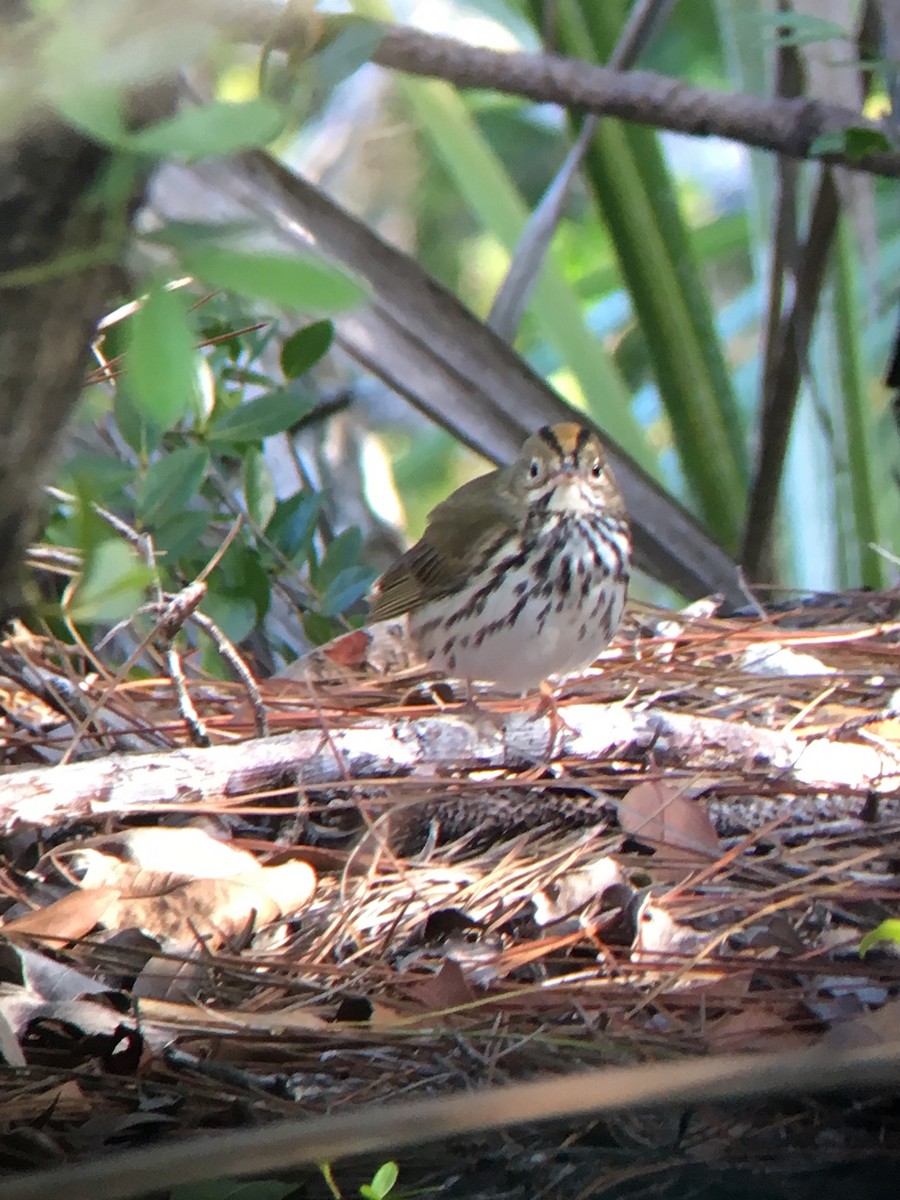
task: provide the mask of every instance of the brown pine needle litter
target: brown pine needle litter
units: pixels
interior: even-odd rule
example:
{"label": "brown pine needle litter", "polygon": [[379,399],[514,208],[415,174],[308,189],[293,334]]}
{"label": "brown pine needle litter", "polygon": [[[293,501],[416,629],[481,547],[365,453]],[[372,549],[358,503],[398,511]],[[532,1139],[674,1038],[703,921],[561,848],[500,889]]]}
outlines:
{"label": "brown pine needle litter", "polygon": [[[353,1113],[391,1102],[438,1099],[599,1068],[686,1062],[717,1055],[895,1050],[900,1037],[900,886],[900,592],[822,597],[739,619],[636,612],[595,669],[560,686],[558,727],[534,703],[476,689],[477,708],[406,663],[396,628],[363,630],[313,653],[278,679],[224,684],[183,667],[183,678],[118,679],[116,664],[19,629],[0,649],[4,774],[0,797],[4,944],[0,958],[0,1172],[72,1165],[122,1148],[174,1144],[195,1133]],[[766,1098],[556,1120],[400,1155],[402,1184],[437,1196],[648,1195],[699,1170],[765,1172],[768,1178],[900,1157],[900,1106],[893,1092],[852,1088],[836,1093]],[[393,1155],[370,1141],[361,1171]],[[261,702],[271,735],[254,737]]]}

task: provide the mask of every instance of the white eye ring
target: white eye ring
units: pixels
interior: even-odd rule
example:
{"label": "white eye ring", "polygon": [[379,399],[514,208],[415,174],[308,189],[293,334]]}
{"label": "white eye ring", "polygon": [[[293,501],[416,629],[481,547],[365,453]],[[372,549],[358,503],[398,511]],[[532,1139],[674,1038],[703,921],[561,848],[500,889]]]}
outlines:
{"label": "white eye ring", "polygon": [[529,468],[529,475],[532,480],[538,479],[541,473],[541,463],[539,459],[533,458],[531,461]]}

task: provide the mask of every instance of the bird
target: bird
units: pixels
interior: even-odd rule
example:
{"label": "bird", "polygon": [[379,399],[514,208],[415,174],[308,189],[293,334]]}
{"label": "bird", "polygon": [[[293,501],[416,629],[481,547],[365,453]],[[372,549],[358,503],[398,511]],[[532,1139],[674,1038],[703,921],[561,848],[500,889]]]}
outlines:
{"label": "bird", "polygon": [[469,481],[430,511],[422,537],[385,572],[372,588],[371,621],[407,618],[410,639],[419,658],[445,678],[492,683],[505,693],[522,694],[589,667],[615,634],[623,612],[630,572],[631,536],[625,505],[597,434],[583,424],[568,422],[543,427],[526,440],[515,462]]}

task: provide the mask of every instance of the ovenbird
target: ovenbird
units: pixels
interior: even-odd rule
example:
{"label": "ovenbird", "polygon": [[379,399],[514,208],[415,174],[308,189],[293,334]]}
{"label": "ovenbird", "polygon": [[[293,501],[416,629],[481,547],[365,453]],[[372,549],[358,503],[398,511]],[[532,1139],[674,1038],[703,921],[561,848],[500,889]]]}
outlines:
{"label": "ovenbird", "polygon": [[612,638],[622,615],[629,575],[631,542],[623,501],[596,435],[578,424],[566,423],[543,428],[527,439],[516,462],[465,483],[430,513],[424,535],[375,583],[371,619],[384,620],[408,614],[410,636],[420,657],[449,677],[491,681],[508,692],[524,692],[548,680],[588,667]]}

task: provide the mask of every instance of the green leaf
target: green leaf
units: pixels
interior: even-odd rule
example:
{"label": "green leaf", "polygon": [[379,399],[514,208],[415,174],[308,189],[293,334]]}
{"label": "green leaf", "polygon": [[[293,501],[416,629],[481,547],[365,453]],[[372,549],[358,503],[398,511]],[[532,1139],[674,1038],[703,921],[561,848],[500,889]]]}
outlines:
{"label": "green leaf", "polygon": [[333,619],[316,612],[308,612],[303,615],[302,621],[304,632],[309,641],[315,646],[324,644],[344,631],[340,623]]}
{"label": "green leaf", "polygon": [[201,106],[186,108],[170,118],[132,135],[129,139],[130,148],[145,153],[166,157],[181,156],[191,158],[202,158],[232,154],[247,149],[264,146],[275,138],[282,129],[283,117],[277,106],[268,99],[255,98],[237,103],[215,100]]}
{"label": "green leaf", "polygon": [[161,244],[181,252],[188,251],[206,243],[218,246],[225,239],[246,235],[252,232],[253,226],[251,221],[213,222],[169,220],[159,227],[142,233],[142,240],[150,243]]}
{"label": "green leaf", "polygon": [[115,84],[91,84],[74,90],[58,99],[57,108],[66,121],[99,143],[121,148],[129,136],[123,117],[123,88]]}
{"label": "green leaf", "polygon": [[308,556],[321,507],[321,498],[317,493],[298,492],[287,499],[277,503],[274,514],[266,529],[267,537],[274,543],[284,556],[292,561],[305,561]]}
{"label": "green leaf", "polygon": [[329,545],[322,561],[313,574],[314,587],[324,592],[344,569],[359,566],[362,549],[362,536],[358,527],[350,527],[337,536]]}
{"label": "green leaf", "polygon": [[363,286],[336,267],[319,260],[233,250],[219,246],[191,247],[183,253],[183,261],[188,270],[213,287],[228,289],[250,298],[264,300],[279,306],[307,311],[335,312],[345,310],[363,302],[367,296]]}
{"label": "green leaf", "polygon": [[130,391],[126,377],[120,386],[116,388],[113,407],[113,413],[117,430],[122,437],[142,460],[160,446],[162,438],[162,429],[153,421],[146,418]]}
{"label": "green leaf", "polygon": [[290,428],[311,409],[312,404],[290,389],[283,389],[263,395],[215,417],[207,431],[208,441],[215,442],[240,443],[251,441],[259,442],[283,432]]}
{"label": "green leaf", "polygon": [[218,592],[213,589],[213,580],[211,576],[209,583],[209,590],[203,604],[204,611],[218,626],[229,640],[237,644],[250,634],[255,627],[257,615],[256,605],[248,597],[236,595],[231,592]]}
{"label": "green leaf", "polygon": [[281,102],[297,125],[303,124],[322,108],[328,96],[337,86],[368,61],[383,38],[385,32],[376,23],[362,20],[352,15],[331,18],[323,40],[319,42],[316,52],[310,55],[305,45],[299,45],[285,57],[265,53],[261,74],[262,86],[266,93]]}
{"label": "green leaf", "polygon": [[900,943],[900,918],[883,920],[877,927],[870,931],[861,939],[859,949],[860,956],[864,957],[872,947],[881,942]]}
{"label": "green leaf", "polygon": [[376,49],[384,39],[384,28],[379,23],[351,16],[344,21],[338,35],[314,55],[314,61],[318,75],[327,88],[331,90],[371,59]]}
{"label": "green leaf", "polygon": [[210,457],[208,451],[200,447],[187,446],[164,454],[150,465],[139,490],[137,510],[144,526],[161,524],[184,510],[189,502],[197,493],[209,467]]}
{"label": "green leaf", "polygon": [[177,512],[161,523],[156,524],[153,533],[153,542],[163,568],[170,568],[180,560],[185,559],[197,565],[203,565],[206,559],[212,555],[213,542],[204,550],[202,540],[212,522],[212,515],[206,508]]}
{"label": "green leaf", "polygon": [[229,595],[232,599],[241,601],[248,600],[255,606],[255,620],[263,620],[268,610],[271,597],[270,581],[256,548],[247,544],[235,541],[210,578],[210,590],[221,596]]}
{"label": "green leaf", "polygon": [[776,13],[769,12],[744,14],[741,19],[758,25],[772,27],[777,45],[782,47],[799,46],[836,39],[848,41],[849,33],[841,25],[810,13],[780,11]]}
{"label": "green leaf", "polygon": [[874,153],[891,152],[894,148],[888,137],[882,131],[863,127],[850,127],[845,130],[845,148],[848,155],[855,160]]}
{"label": "green leaf", "polygon": [[280,359],[282,371],[287,379],[294,379],[303,375],[325,355],[331,347],[334,337],[334,327],[331,321],[323,320],[300,328],[283,342]]}
{"label": "green leaf", "polygon": [[130,340],[125,362],[125,372],[129,389],[140,412],[163,428],[169,428],[184,416],[190,405],[195,384],[193,338],[187,322],[185,302],[179,292],[161,287],[153,287],[129,323]]}
{"label": "green leaf", "polygon": [[64,490],[80,491],[86,486],[90,488],[92,497],[101,502],[112,499],[121,504],[122,494],[135,478],[135,470],[133,466],[109,455],[86,452],[72,457],[61,466],[60,485]]}
{"label": "green leaf", "polygon": [[843,153],[845,149],[845,131],[834,131],[818,135],[810,144],[808,152],[811,157],[825,154],[836,153]]}
{"label": "green leaf", "polygon": [[243,460],[243,491],[248,514],[258,529],[265,529],[275,510],[276,500],[274,481],[262,451],[255,447],[251,447],[245,452]]}
{"label": "green leaf", "polygon": [[390,1161],[383,1164],[376,1172],[370,1184],[360,1186],[360,1194],[363,1200],[383,1200],[393,1190],[399,1175],[399,1168],[395,1162]]}
{"label": "green leaf", "polygon": [[331,580],[320,600],[320,612],[325,616],[336,616],[355,603],[366,594],[374,580],[377,572],[363,565],[345,567]]}
{"label": "green leaf", "polygon": [[109,539],[95,545],[91,550],[83,573],[67,611],[73,622],[115,622],[133,614],[143,603],[145,590],[152,577],[151,569],[139,561],[132,547],[119,539]]}
{"label": "green leaf", "polygon": [[852,159],[859,159],[871,154],[893,151],[894,147],[888,137],[879,130],[863,127],[850,126],[842,130],[822,134],[814,139],[809,148],[810,157],[832,153],[844,153]]}

